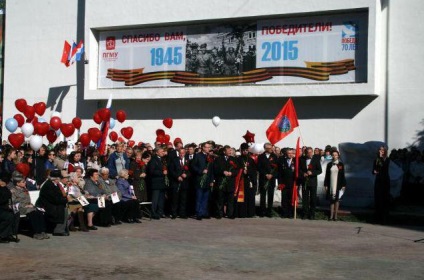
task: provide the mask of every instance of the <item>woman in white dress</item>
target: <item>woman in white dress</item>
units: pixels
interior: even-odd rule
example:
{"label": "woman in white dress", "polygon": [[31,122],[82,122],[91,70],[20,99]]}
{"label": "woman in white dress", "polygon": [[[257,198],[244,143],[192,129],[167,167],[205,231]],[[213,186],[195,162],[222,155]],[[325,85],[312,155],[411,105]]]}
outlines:
{"label": "woman in white dress", "polygon": [[324,187],[327,194],[327,199],[330,200],[330,215],[329,220],[337,221],[338,211],[342,195],[345,191],[346,187],[345,168],[343,163],[340,160],[340,155],[338,151],[332,151],[332,161],[327,164],[327,167],[324,182]]}

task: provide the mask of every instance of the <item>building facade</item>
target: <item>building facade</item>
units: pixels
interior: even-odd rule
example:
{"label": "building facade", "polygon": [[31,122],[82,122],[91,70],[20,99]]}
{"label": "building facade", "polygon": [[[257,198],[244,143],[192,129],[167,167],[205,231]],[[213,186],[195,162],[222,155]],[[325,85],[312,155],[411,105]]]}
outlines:
{"label": "building facade", "polygon": [[[119,132],[122,127],[134,127],[134,141],[154,142],[156,129],[163,128],[162,120],[169,117],[174,119],[173,128],[164,130],[173,138],[180,137],[186,143],[212,139],[220,143],[239,146],[247,129],[253,132],[257,143],[267,142],[265,131],[289,97],[293,98],[299,120],[300,128],[276,145],[294,147],[297,136],[301,135],[305,145],[316,147],[335,146],[343,142],[384,141],[393,149],[421,143],[418,135],[424,130],[423,96],[420,91],[421,72],[418,68],[424,56],[420,46],[424,39],[413,32],[420,21],[419,12],[424,4],[418,0],[355,0],[291,1],[287,0],[243,1],[140,1],[83,0],[75,1],[7,1],[5,30],[3,118],[13,117],[17,112],[13,102],[18,98],[25,98],[29,104],[44,101],[48,108],[43,118],[49,120],[53,110],[61,113],[62,122],[69,123],[76,115],[84,121],[80,132],[85,132],[91,127],[99,127],[92,119],[94,112],[105,105],[109,95],[113,95],[112,112],[121,109],[127,112],[127,121],[117,124],[114,130]],[[64,40],[79,42],[83,39],[85,50],[84,60],[67,67],[60,63]],[[187,79],[188,67],[194,49],[201,51],[202,44],[206,44],[206,53],[199,64],[211,65],[210,70],[198,70],[196,79]],[[340,56],[344,43],[351,53],[345,57],[354,61],[352,69],[343,74],[327,69],[331,62],[340,62]],[[115,70],[132,70],[142,68],[139,80],[121,77]],[[310,73],[333,73],[324,80],[299,77],[301,70]],[[160,39],[155,44],[127,34],[147,34],[159,34]],[[174,30],[174,42],[161,43],[166,32]],[[252,82],[230,82],[233,77],[254,76]],[[158,72],[162,75],[159,80],[143,82],[150,77],[142,75]],[[317,57],[323,65],[307,66],[308,59]],[[219,68],[232,59],[238,68]],[[174,58],[166,65],[166,50],[171,50]],[[220,116],[221,122],[216,128],[211,121],[214,116]],[[212,59],[214,51],[222,55],[221,63]],[[238,49],[238,56],[229,57],[230,48]],[[180,54],[185,65],[175,66]],[[158,68],[143,67],[145,60],[152,66],[162,65]],[[115,60],[114,55],[127,58],[121,62]],[[277,41],[281,44],[278,52],[273,49]],[[250,50],[252,65],[242,63],[248,61]],[[246,28],[241,34],[234,26]],[[9,134],[4,128],[3,140]],[[186,74],[181,77],[176,76],[176,72]],[[295,68],[296,74],[286,72]],[[355,21],[360,23],[359,33]],[[273,64],[266,60],[279,60]],[[283,44],[294,42],[290,47]],[[129,39],[134,44],[125,44]],[[227,26],[233,26],[230,33]],[[268,45],[270,54],[266,56]]]}

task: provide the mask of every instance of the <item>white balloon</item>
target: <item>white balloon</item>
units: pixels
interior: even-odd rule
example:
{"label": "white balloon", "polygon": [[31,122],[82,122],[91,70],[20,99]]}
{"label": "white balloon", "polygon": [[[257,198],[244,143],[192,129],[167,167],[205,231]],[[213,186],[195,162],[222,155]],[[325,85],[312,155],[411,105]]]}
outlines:
{"label": "white balloon", "polygon": [[212,122],[215,127],[219,126],[221,120],[220,117],[216,116],[215,115],[212,119]]}
{"label": "white balloon", "polygon": [[61,118],[61,113],[56,111],[53,111],[51,115],[51,118],[56,117],[54,116]]}
{"label": "white balloon", "polygon": [[30,139],[30,144],[31,148],[35,151],[38,151],[41,147],[43,143],[42,142],[42,137],[38,135],[33,135]]}
{"label": "white balloon", "polygon": [[264,152],[264,148],[263,147],[264,143],[254,143],[249,147],[249,151],[254,154],[260,154]]}
{"label": "white balloon", "polygon": [[33,133],[34,132],[34,128],[32,124],[30,123],[26,123],[22,125],[21,130],[24,135],[26,138],[30,137]]}

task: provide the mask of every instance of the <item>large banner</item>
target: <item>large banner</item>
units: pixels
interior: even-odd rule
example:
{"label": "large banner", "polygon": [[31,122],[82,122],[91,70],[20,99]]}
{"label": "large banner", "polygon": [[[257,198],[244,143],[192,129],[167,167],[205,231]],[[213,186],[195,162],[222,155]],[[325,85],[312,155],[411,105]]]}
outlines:
{"label": "large banner", "polygon": [[276,18],[253,21],[226,22],[215,24],[192,25],[99,32],[99,57],[98,88],[165,87],[194,86],[244,85],[326,83],[367,83],[367,62],[368,12],[357,12],[334,15],[290,18]]}

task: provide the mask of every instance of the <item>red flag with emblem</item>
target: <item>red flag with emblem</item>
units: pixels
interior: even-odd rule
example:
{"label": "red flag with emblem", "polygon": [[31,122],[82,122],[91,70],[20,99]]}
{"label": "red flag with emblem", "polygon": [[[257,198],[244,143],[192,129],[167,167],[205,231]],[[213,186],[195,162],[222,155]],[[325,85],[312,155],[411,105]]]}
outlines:
{"label": "red flag with emblem", "polygon": [[292,132],[295,127],[299,126],[297,115],[294,106],[293,102],[291,98],[289,99],[275,118],[273,122],[267,130],[266,133],[268,139],[273,145],[281,140]]}
{"label": "red flag with emblem", "polygon": [[67,68],[69,65],[69,58],[71,50],[71,45],[65,40],[62,54],[61,63],[64,63],[66,66]]}

